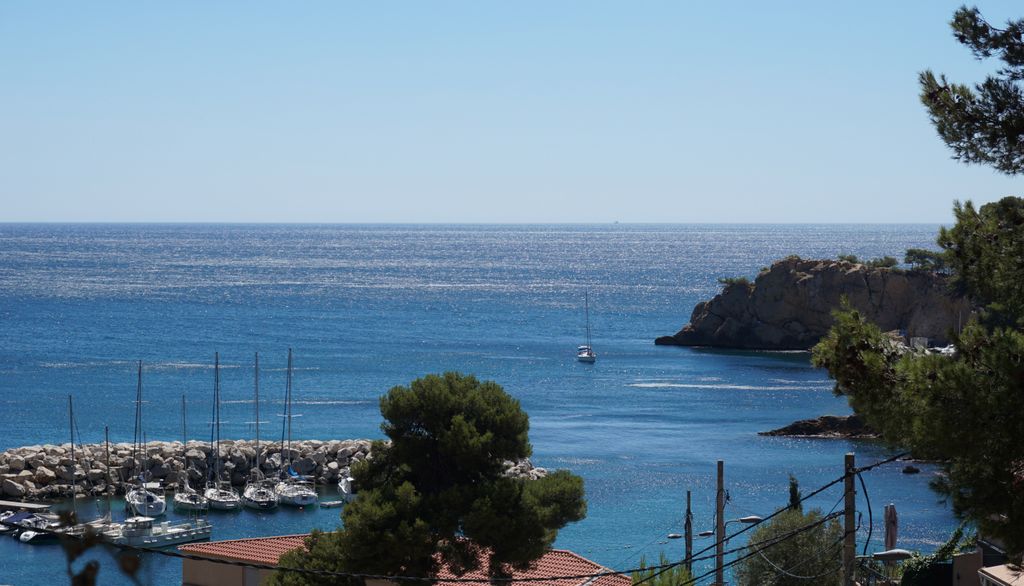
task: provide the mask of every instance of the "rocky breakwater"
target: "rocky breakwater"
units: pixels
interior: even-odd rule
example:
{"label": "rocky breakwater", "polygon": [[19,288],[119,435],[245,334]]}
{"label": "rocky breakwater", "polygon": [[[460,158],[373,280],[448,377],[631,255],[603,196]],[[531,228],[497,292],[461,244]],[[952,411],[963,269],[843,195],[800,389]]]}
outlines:
{"label": "rocky breakwater", "polygon": [[950,295],[945,276],[929,272],[873,267],[844,261],[808,260],[793,256],[776,262],[758,275],[753,283],[740,280],[730,282],[711,300],[698,303],[692,313],[689,323],[674,335],[657,338],[655,344],[766,350],[808,350],[827,333],[833,322],[831,314],[844,296],[851,305],[884,331],[899,330],[911,337],[925,337],[934,345],[948,345],[950,333],[971,314],[972,308],[968,300]]}
{"label": "rocky breakwater", "polygon": [[[76,445],[73,461],[70,445],[39,445],[16,448],[0,453],[0,497],[27,500],[41,500],[83,495],[103,495],[110,489],[120,495],[143,472],[151,480],[174,490],[185,477],[193,487],[201,487],[209,478],[215,459],[210,444],[201,442],[170,442],[152,441],[148,445],[144,453],[133,453],[132,444],[110,444],[109,456],[104,444]],[[290,450],[278,445],[260,443],[260,470],[266,477],[277,477],[284,463],[290,460],[296,473],[313,478],[317,484],[334,484],[355,462],[373,457],[370,439],[324,441],[308,440],[292,442]],[[255,442],[222,440],[221,445],[221,478],[237,486],[244,485],[254,471],[257,453]],[[528,459],[518,462],[506,462],[506,475],[536,479],[547,474],[545,470],[535,466]]]}

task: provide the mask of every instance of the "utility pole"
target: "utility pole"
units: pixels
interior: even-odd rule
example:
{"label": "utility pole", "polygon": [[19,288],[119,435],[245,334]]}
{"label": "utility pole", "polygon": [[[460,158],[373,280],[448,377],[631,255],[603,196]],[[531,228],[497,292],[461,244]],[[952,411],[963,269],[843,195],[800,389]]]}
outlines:
{"label": "utility pole", "polygon": [[724,586],[724,570],[723,565],[725,530],[724,510],[725,502],[724,477],[724,461],[718,459],[717,464],[716,524],[715,535],[716,540],[715,573],[715,586]]}
{"label": "utility pole", "polygon": [[843,582],[844,586],[854,586],[854,570],[856,551],[855,500],[856,495],[854,482],[855,456],[853,452],[845,454],[844,469],[844,495],[845,499],[844,522],[843,569],[844,578]]}
{"label": "utility pole", "polygon": [[692,524],[691,501],[691,491],[688,490],[686,496],[686,509],[684,525],[685,531],[685,564],[688,571],[692,571],[692,549],[693,541]]}

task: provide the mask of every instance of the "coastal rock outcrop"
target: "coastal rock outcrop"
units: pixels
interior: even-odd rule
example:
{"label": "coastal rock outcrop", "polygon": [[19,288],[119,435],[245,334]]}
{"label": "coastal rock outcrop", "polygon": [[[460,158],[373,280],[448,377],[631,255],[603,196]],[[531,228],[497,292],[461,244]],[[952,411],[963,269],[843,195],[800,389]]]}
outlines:
{"label": "coastal rock outcrop", "polygon": [[932,345],[949,344],[949,333],[968,318],[973,309],[967,299],[950,295],[945,276],[928,272],[873,267],[845,261],[807,260],[795,256],[778,261],[758,275],[753,283],[740,280],[728,284],[711,300],[698,303],[692,313],[689,323],[674,335],[657,338],[655,344],[765,350],[808,350],[827,333],[833,322],[831,313],[844,297],[869,320],[885,331],[898,330],[910,337],[927,337]]}
{"label": "coastal rock outcrop", "polygon": [[[70,444],[20,447],[0,452],[0,495],[19,499],[40,500],[90,494],[99,495],[111,484],[117,494],[121,494],[142,472],[152,481],[161,481],[167,488],[176,489],[181,477],[186,477],[196,486],[205,481],[211,468],[213,451],[208,443],[151,441],[147,444],[146,453],[133,455],[131,444],[110,444],[109,455],[104,444],[90,444],[75,447],[75,461],[70,460]],[[372,458],[372,441],[364,439],[323,441],[309,440],[291,442],[291,448],[283,450],[280,445],[261,443],[259,447],[260,470],[265,477],[275,478],[290,455],[293,468],[299,473],[312,477],[317,484],[335,484],[354,462]],[[221,440],[221,479],[237,485],[243,485],[254,471],[257,452],[255,442],[244,440]],[[505,462],[506,476],[534,479],[547,475],[545,469],[533,466],[528,458],[518,462]]]}
{"label": "coastal rock outcrop", "polygon": [[873,439],[878,437],[877,433],[867,427],[857,415],[841,416],[826,415],[815,419],[801,420],[781,428],[759,433],[764,436],[779,436],[829,438]]}

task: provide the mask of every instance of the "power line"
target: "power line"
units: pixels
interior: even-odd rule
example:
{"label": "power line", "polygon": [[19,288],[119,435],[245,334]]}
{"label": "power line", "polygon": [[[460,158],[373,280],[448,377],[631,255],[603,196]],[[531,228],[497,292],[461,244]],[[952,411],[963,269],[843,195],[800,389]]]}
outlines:
{"label": "power line", "polygon": [[[861,468],[857,468],[847,472],[830,482],[801,497],[797,502],[797,505],[823,492],[829,488],[843,481],[850,475],[870,471],[877,467],[893,462],[909,454],[908,452],[903,452]],[[787,506],[779,509],[757,522],[747,525],[732,535],[727,536],[697,552],[693,555],[698,556],[716,547],[719,542],[726,542],[791,509],[791,504]],[[662,574],[675,566],[685,563],[685,561],[679,561],[638,582],[633,586],[637,586]]]}
{"label": "power line", "polygon": [[[765,550],[794,537],[799,534],[810,530],[840,516],[842,513],[835,513],[825,517],[782,536],[778,536],[766,545],[755,549],[749,553],[723,565],[723,569],[733,566]],[[674,586],[689,586],[697,583],[698,581],[715,574],[716,570],[715,568],[696,577],[693,577]],[[765,542],[761,542],[753,545],[747,545],[742,549],[751,549]]]}

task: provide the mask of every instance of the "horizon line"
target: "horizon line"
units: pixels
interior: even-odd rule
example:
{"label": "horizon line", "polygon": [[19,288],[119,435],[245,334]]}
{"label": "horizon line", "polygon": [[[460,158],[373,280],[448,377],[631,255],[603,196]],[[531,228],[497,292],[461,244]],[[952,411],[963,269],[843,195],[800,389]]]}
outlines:
{"label": "horizon line", "polygon": [[254,221],[162,220],[158,221],[142,220],[94,220],[78,221],[56,220],[20,220],[18,221],[0,221],[0,226],[27,225],[183,225],[209,226],[214,225],[293,226],[617,226],[669,226],[692,225],[810,225],[827,226],[872,225],[885,226],[914,225],[943,225],[943,221],[921,221],[889,222],[856,221],[846,222],[822,221],[765,221],[755,222],[733,221],[686,221],[674,222],[638,221],[531,221],[515,222],[433,221],[417,222],[395,221],[325,222],[301,221]]}

